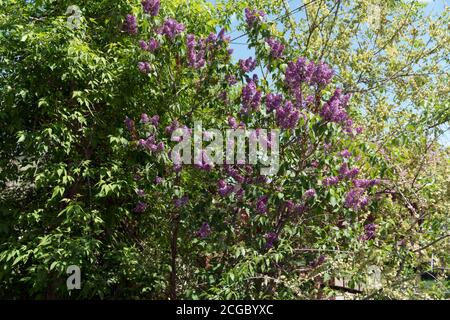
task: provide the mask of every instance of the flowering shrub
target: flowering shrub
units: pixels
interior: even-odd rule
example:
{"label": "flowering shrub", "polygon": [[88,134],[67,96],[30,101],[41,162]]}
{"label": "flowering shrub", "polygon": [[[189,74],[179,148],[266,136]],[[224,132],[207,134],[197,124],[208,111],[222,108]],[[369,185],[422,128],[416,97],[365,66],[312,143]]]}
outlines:
{"label": "flowering shrub", "polygon": [[[56,14],[37,21],[29,33],[13,26],[29,24],[28,17],[39,16],[40,9],[31,4],[22,4],[29,16],[15,16],[13,7],[8,7],[8,46],[22,41],[2,58],[1,120],[6,119],[2,156],[2,186],[6,190],[6,181],[21,181],[21,192],[5,191],[0,238],[0,283],[5,297],[76,298],[96,297],[121,298],[310,298],[333,297],[332,279],[348,272],[355,282],[361,280],[367,266],[380,263],[386,266],[414,266],[415,261],[405,248],[409,235],[388,232],[402,219],[393,222],[385,219],[389,212],[395,210],[400,193],[393,188],[394,175],[385,164],[386,159],[364,132],[359,110],[361,99],[353,95],[337,65],[322,55],[301,50],[282,33],[271,15],[274,7],[266,2],[258,8],[242,0],[237,8],[221,7],[231,15],[235,9],[254,56],[234,62],[229,22],[202,1],[146,0],[89,3],[83,13],[85,18],[78,29],[67,28],[66,21]],[[247,160],[215,163],[203,142],[212,140],[218,132],[238,132],[254,129],[245,144],[247,152],[252,141],[263,141],[272,154],[279,144],[279,170],[271,175],[262,174],[263,161],[255,164]],[[83,273],[82,290],[68,293],[65,286],[65,272],[68,265],[79,265]],[[179,161],[193,151],[193,162]],[[264,135],[265,130],[279,130],[279,135]],[[183,143],[187,145],[182,154],[175,149]],[[45,1],[44,10],[49,10],[50,2]],[[224,146],[234,150],[235,142]],[[194,128],[201,120],[202,128]]]}
{"label": "flowering shrub", "polygon": [[[364,160],[355,158],[349,148],[358,153],[358,138],[350,117],[351,94],[345,94],[339,87],[333,90],[333,69],[324,62],[308,61],[304,58],[283,54],[285,47],[272,36],[259,33],[257,29],[264,25],[266,15],[263,11],[250,8],[245,10],[247,29],[251,35],[250,43],[258,43],[261,37],[271,48],[266,56],[250,57],[235,64],[228,58],[229,39],[223,37],[223,33],[193,34],[194,26],[177,22],[171,16],[164,16],[164,7],[160,19],[150,18],[150,29],[141,31],[141,36],[152,37],[159,33],[168,36],[158,51],[144,54],[153,65],[143,70],[163,70],[169,54],[176,56],[176,64],[171,72],[179,77],[188,71],[196,82],[196,91],[187,94],[196,97],[201,92],[212,92],[203,97],[203,104],[194,105],[189,113],[183,110],[156,115],[167,127],[149,124],[147,115],[137,128],[129,119],[125,120],[129,142],[126,148],[137,154],[144,152],[147,156],[134,165],[130,177],[136,175],[147,177],[137,182],[137,188],[145,190],[145,197],[137,196],[134,212],[140,213],[147,209],[147,205],[153,202],[173,203],[173,208],[164,208],[164,213],[172,216],[172,226],[177,229],[181,227],[185,238],[190,239],[193,252],[203,255],[202,246],[220,254],[219,244],[226,239],[227,251],[240,247],[264,255],[267,250],[277,257],[277,251],[295,238],[291,233],[295,230],[302,230],[303,241],[315,242],[324,240],[316,235],[316,230],[308,230],[308,226],[325,225],[354,231],[356,237],[339,241],[367,241],[377,238],[374,223],[367,224],[364,211],[380,200],[373,195],[381,180],[359,179],[374,173],[349,165],[364,167]],[[208,165],[201,151],[197,164],[170,164],[170,152],[173,142],[184,141],[181,136],[171,139],[172,133],[178,128],[188,128],[200,119],[220,129],[261,126],[281,129],[281,172],[271,177],[260,176],[258,169],[242,163],[214,166]],[[273,79],[285,79],[269,89],[269,84],[262,85],[256,74],[248,76],[263,61],[268,61],[275,57],[287,65],[272,66],[268,71]],[[241,90],[230,87],[230,79],[240,79]],[[157,186],[152,181],[158,176],[165,181]],[[229,100],[218,99],[225,88]],[[241,222],[232,217],[239,212],[241,217]],[[220,265],[231,263],[222,257]],[[140,62],[138,67],[142,72],[142,65],[150,62]],[[142,112],[151,111],[144,105]],[[173,43],[176,33],[180,39]],[[208,107],[207,98],[214,107]],[[203,208],[198,212],[200,203]]]}

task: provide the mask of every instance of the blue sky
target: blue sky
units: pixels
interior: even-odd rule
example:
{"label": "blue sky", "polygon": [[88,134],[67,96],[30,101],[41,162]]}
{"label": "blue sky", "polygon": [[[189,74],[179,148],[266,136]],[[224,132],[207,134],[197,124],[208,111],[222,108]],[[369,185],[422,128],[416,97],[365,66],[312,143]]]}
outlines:
{"label": "blue sky", "polygon": [[[427,15],[433,15],[441,13],[445,8],[446,6],[450,6],[450,0],[419,0],[419,2],[426,3],[425,11]],[[254,55],[254,52],[245,45],[247,38],[243,37],[238,40],[230,46],[234,49],[234,56],[237,60],[242,58],[246,58]],[[299,0],[290,0],[289,3],[292,9],[293,9],[301,5],[305,1]],[[237,30],[237,26],[235,24],[230,32],[233,39],[234,38],[242,34],[242,31]],[[301,12],[294,14],[294,18],[301,19],[303,12]],[[214,0],[207,0],[215,5],[216,1]]]}
{"label": "blue sky", "polygon": [[[248,48],[246,44],[247,40],[247,36],[245,36],[231,43],[231,46],[234,50],[233,56],[237,60],[241,59],[245,59],[251,56],[254,56],[254,50]],[[418,0],[423,3],[426,3],[425,12],[426,15],[439,15],[446,7],[450,6],[450,0]],[[237,29],[237,25],[233,24],[230,33],[232,40],[244,33]],[[450,146],[450,132],[448,132],[442,136],[440,140],[443,145]],[[289,3],[291,8],[294,9],[302,4],[305,1],[299,0],[290,0]],[[300,12],[293,15],[295,19],[301,19],[302,17],[303,11]],[[207,0],[215,5],[216,0]]]}

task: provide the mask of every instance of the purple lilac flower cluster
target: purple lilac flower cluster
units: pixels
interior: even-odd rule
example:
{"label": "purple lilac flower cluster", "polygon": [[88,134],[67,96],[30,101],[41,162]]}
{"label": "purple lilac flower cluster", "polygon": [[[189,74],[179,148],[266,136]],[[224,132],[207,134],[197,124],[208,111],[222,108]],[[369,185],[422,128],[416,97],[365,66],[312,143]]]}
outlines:
{"label": "purple lilac flower cluster", "polygon": [[152,16],[157,16],[159,12],[160,8],[160,0],[143,0],[141,3],[143,7],[144,12],[151,15]]}
{"label": "purple lilac flower cluster", "polygon": [[214,166],[212,159],[210,159],[210,158],[205,150],[201,150],[196,158],[194,159],[195,165],[198,169],[207,171],[211,170]]}
{"label": "purple lilac flower cluster", "polygon": [[259,108],[261,101],[262,94],[261,93],[257,88],[257,87],[256,83],[252,80],[250,80],[246,86],[242,89],[242,105],[241,112],[245,114],[248,114],[250,110],[255,111],[259,110]]}
{"label": "purple lilac flower cluster", "polygon": [[262,196],[257,200],[256,205],[256,209],[258,213],[266,213],[268,209],[268,200],[269,200],[268,196]]}
{"label": "purple lilac flower cluster", "polygon": [[348,158],[352,156],[352,153],[347,149],[342,150],[339,154],[340,156],[344,158]]}
{"label": "purple lilac flower cluster", "polygon": [[135,16],[131,14],[127,14],[124,26],[126,32],[131,35],[135,35],[138,33],[138,29],[137,20]]}
{"label": "purple lilac flower cluster", "polygon": [[208,223],[204,222],[200,228],[197,232],[197,236],[200,238],[205,238],[209,236],[211,232],[211,229]]}
{"label": "purple lilac flower cluster", "polygon": [[311,188],[304,192],[303,196],[305,199],[309,199],[313,198],[317,195],[315,189]]}
{"label": "purple lilac flower cluster", "polygon": [[169,18],[163,24],[158,30],[158,34],[164,35],[171,40],[172,40],[176,37],[175,36],[179,34],[185,30],[185,26],[181,23],[177,22],[175,19]]}
{"label": "purple lilac flower cluster", "polygon": [[364,234],[361,238],[362,240],[367,241],[372,239],[375,238],[376,232],[376,225],[373,223],[369,223],[364,226]]}
{"label": "purple lilac flower cluster", "polygon": [[328,85],[331,81],[334,75],[334,71],[325,63],[324,62],[320,62],[317,64],[313,63],[315,62],[311,62],[308,66],[308,72],[310,75],[310,79],[309,81],[311,85],[324,86]]}
{"label": "purple lilac flower cluster", "polygon": [[133,210],[133,212],[138,213],[143,213],[147,208],[147,204],[145,202],[139,201]]}
{"label": "purple lilac flower cluster", "polygon": [[[229,37],[225,35],[225,30],[221,29],[217,35],[211,32],[208,37],[204,39],[200,38],[201,39],[196,40],[195,35],[191,34],[187,35],[187,45],[188,65],[194,68],[198,69],[204,66],[207,61],[206,57],[207,53],[211,53],[222,43],[229,43]],[[208,59],[213,58],[213,54],[208,54]],[[230,50],[228,54],[231,54]]]}
{"label": "purple lilac flower cluster", "polygon": [[265,98],[266,109],[267,113],[269,113],[280,108],[283,101],[283,96],[280,94],[268,93]]}
{"label": "purple lilac flower cluster", "polygon": [[242,59],[239,60],[239,65],[242,71],[246,73],[249,72],[253,71],[256,67],[256,60],[252,59],[252,57],[248,57],[250,58],[244,60]]}
{"label": "purple lilac flower cluster", "polygon": [[276,111],[276,120],[279,127],[286,129],[294,129],[297,125],[299,121],[300,117],[300,111],[296,108],[294,106],[291,101],[286,101],[283,107],[279,107]]}
{"label": "purple lilac flower cluster", "polygon": [[159,122],[160,118],[158,115],[153,115],[155,116],[149,117],[147,114],[143,113],[141,115],[141,122],[144,124],[150,124],[156,127],[159,126]]}
{"label": "purple lilac flower cluster", "polygon": [[151,67],[150,63],[146,62],[139,62],[138,64],[138,68],[140,72],[146,74],[150,73],[151,69]]}
{"label": "purple lilac flower cluster", "polygon": [[218,39],[223,42],[228,43],[230,41],[230,37],[225,35],[225,30],[223,27],[219,32],[217,36]]}
{"label": "purple lilac flower cluster", "polygon": [[158,153],[162,152],[164,150],[165,146],[163,142],[162,141],[158,143],[157,144],[156,139],[154,135],[150,136],[146,139],[139,139],[138,144],[138,146],[143,148],[151,152]]}
{"label": "purple lilac flower cluster", "polygon": [[165,133],[169,135],[170,135],[176,130],[179,128],[180,128],[180,124],[177,120],[173,120],[170,124],[170,125],[165,128]]}
{"label": "purple lilac flower cluster", "polygon": [[347,163],[343,163],[339,170],[340,176],[339,178],[342,179],[346,178],[348,179],[352,179],[356,177],[359,173],[360,170],[358,168],[354,168],[350,169],[349,168]]}
{"label": "purple lilac flower cluster", "polygon": [[246,8],[245,11],[245,16],[247,25],[251,28],[252,27],[259,21],[262,21],[266,15],[266,14],[263,10],[259,10]]}
{"label": "purple lilac flower cluster", "polygon": [[364,188],[366,189],[374,186],[379,184],[381,180],[377,179],[354,179],[353,182],[354,186],[358,188]]}
{"label": "purple lilac flower cluster", "polygon": [[178,208],[180,208],[184,206],[188,203],[189,199],[189,197],[188,196],[184,196],[179,198],[174,198],[173,202],[175,207]]}
{"label": "purple lilac flower cluster", "polygon": [[135,124],[134,120],[131,119],[127,116],[124,121],[124,123],[128,131],[133,132],[135,129]]}
{"label": "purple lilac flower cluster", "polygon": [[[346,122],[347,127],[352,125],[352,121],[349,118],[346,109],[350,96],[349,94],[346,95],[342,94],[342,90],[339,88],[337,88],[334,93],[332,97],[324,104],[320,113],[320,114],[325,121],[328,121],[338,123]],[[350,122],[347,121],[350,120]]]}
{"label": "purple lilac flower cluster", "polygon": [[282,43],[277,40],[273,38],[269,38],[266,42],[269,46],[271,51],[270,53],[271,57],[275,59],[280,58],[282,57],[285,47]]}
{"label": "purple lilac flower cluster", "polygon": [[301,57],[294,62],[289,62],[285,74],[285,79],[286,83],[291,89],[295,89],[301,86],[302,83],[307,83],[310,85],[324,86],[328,85],[331,81],[334,74],[333,70],[326,64],[322,62],[317,64],[312,61],[308,63],[305,58]]}
{"label": "purple lilac flower cluster", "polygon": [[353,188],[347,193],[344,204],[346,208],[350,208],[356,211],[357,211],[363,208],[369,203],[369,199],[368,198],[365,194],[365,189],[361,188]]}
{"label": "purple lilac flower cluster", "polygon": [[334,176],[332,177],[326,177],[323,181],[323,185],[325,186],[329,186],[336,185],[340,181],[339,177]]}
{"label": "purple lilac flower cluster", "polygon": [[221,197],[225,197],[229,195],[233,190],[234,189],[232,185],[226,183],[225,180],[219,180],[218,185],[218,192]]}
{"label": "purple lilac flower cluster", "polygon": [[273,232],[268,232],[270,233],[265,234],[266,243],[265,245],[266,249],[268,249],[273,248],[274,244],[278,239],[278,237],[277,233]]}
{"label": "purple lilac flower cluster", "polygon": [[153,52],[160,47],[160,45],[159,41],[153,38],[151,38],[148,42],[141,40],[140,39],[139,44],[142,50],[146,51]]}
{"label": "purple lilac flower cluster", "polygon": [[237,183],[242,184],[245,182],[245,178],[239,171],[239,170],[230,165],[226,165],[225,167],[225,171],[227,175],[234,179]]}
{"label": "purple lilac flower cluster", "polygon": [[236,84],[238,82],[235,76],[233,75],[227,75],[226,78],[226,80],[230,86],[232,86]]}
{"label": "purple lilac flower cluster", "polygon": [[187,48],[188,62],[189,66],[194,68],[197,69],[202,68],[205,64],[205,44],[206,44],[204,40],[200,39],[196,42],[195,35],[191,34],[190,33],[187,37]]}

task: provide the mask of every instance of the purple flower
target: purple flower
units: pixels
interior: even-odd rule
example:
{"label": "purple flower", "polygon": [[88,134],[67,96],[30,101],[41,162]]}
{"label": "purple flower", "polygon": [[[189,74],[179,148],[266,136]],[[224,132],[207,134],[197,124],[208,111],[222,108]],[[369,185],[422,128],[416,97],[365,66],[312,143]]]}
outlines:
{"label": "purple flower", "polygon": [[351,157],[352,153],[347,149],[345,149],[339,153],[340,156],[344,158],[348,158]]}
{"label": "purple flower", "polygon": [[259,198],[256,203],[256,208],[257,212],[262,213],[266,213],[268,208],[267,209],[268,201],[268,196],[263,196]]}
{"label": "purple flower", "polygon": [[201,150],[201,151],[198,155],[194,160],[195,166],[201,170],[203,170],[208,171],[212,169],[214,165],[213,161],[210,158],[207,153],[206,150]]}
{"label": "purple flower", "polygon": [[139,43],[140,48],[145,51],[148,51],[148,43],[146,41],[142,40],[140,40]]}
{"label": "purple flower", "polygon": [[153,52],[158,48],[160,47],[160,45],[159,41],[153,38],[151,38],[148,42],[141,40],[140,39],[139,44],[142,50],[146,51]]}
{"label": "purple flower", "polygon": [[157,176],[154,181],[156,185],[157,184],[160,184],[163,180],[163,178],[162,178],[158,176]]}
{"label": "purple flower", "polygon": [[277,123],[281,128],[288,129],[295,129],[299,121],[300,117],[300,113],[298,109],[296,109],[290,101],[286,101],[283,107],[278,108],[276,111],[276,119]]}
{"label": "purple flower", "polygon": [[380,180],[378,179],[374,179],[370,180],[366,179],[354,179],[353,182],[354,186],[358,188],[362,188],[366,189],[370,187],[372,187],[379,184],[380,182]]}
{"label": "purple flower", "polygon": [[165,132],[170,135],[176,130],[179,128],[179,122],[176,120],[174,120],[170,125],[165,128]]}
{"label": "purple flower", "polygon": [[160,117],[157,115],[153,116],[153,117],[149,119],[150,124],[151,124],[156,127],[160,124],[159,123]]}
{"label": "purple flower", "polygon": [[253,60],[250,56],[248,59],[244,60],[240,59],[239,61],[239,65],[242,71],[246,73],[249,72],[253,71],[256,67],[256,60]]}
{"label": "purple flower", "polygon": [[228,42],[230,41],[230,37],[225,35],[225,30],[223,27],[219,32],[217,37],[223,42]]}
{"label": "purple flower", "polygon": [[293,62],[289,62],[285,74],[285,80],[287,85],[292,89],[299,87],[303,82],[309,81],[311,75],[307,68],[307,63],[305,58],[302,57],[297,59],[297,61]]}
{"label": "purple flower", "polygon": [[242,90],[242,105],[241,112],[245,114],[246,114],[251,110],[255,111],[258,110],[261,102],[261,92],[257,90],[257,87],[255,82],[251,80]]}
{"label": "purple flower", "polygon": [[162,152],[164,150],[165,146],[164,141],[163,143],[162,141],[158,143],[156,148],[156,152]]}
{"label": "purple flower", "polygon": [[306,107],[314,104],[315,100],[315,97],[312,95],[308,95],[304,102],[304,104]]}
{"label": "purple flower", "polygon": [[272,248],[274,246],[274,242],[278,240],[278,236],[277,233],[273,232],[268,232],[270,233],[265,234],[266,243],[265,247],[268,249]]}
{"label": "purple flower", "polygon": [[144,212],[147,208],[147,204],[141,201],[139,201],[136,206],[133,210],[135,213],[140,213]]}
{"label": "purple flower", "polygon": [[204,222],[200,228],[197,232],[197,236],[200,238],[204,238],[208,237],[211,232],[211,229],[208,223]]}
{"label": "purple flower", "polygon": [[129,13],[126,17],[126,19],[124,27],[127,33],[128,33],[131,35],[135,35],[138,33],[138,29],[137,20],[135,16],[130,14]]}
{"label": "purple flower", "polygon": [[163,26],[159,28],[158,33],[167,37],[171,40],[172,40],[176,37],[175,36],[179,34],[185,30],[185,26],[181,23],[179,23],[175,20],[171,18],[168,18],[163,24]]}
{"label": "purple flower", "polygon": [[135,127],[135,122],[127,116],[124,121],[125,125],[130,132],[134,131]]}
{"label": "purple flower", "polygon": [[177,173],[181,172],[183,168],[184,167],[180,164],[175,164],[173,167],[174,172]]}
{"label": "purple flower", "polygon": [[223,180],[219,180],[218,185],[218,193],[219,193],[221,197],[225,197],[230,194],[233,190],[233,186],[228,184]]}
{"label": "purple flower", "polygon": [[188,62],[189,66],[194,67],[192,68],[198,69],[204,66],[206,61],[205,60],[205,56],[204,41],[200,40],[197,42],[195,39],[195,35],[191,34],[187,35],[187,48]]}
{"label": "purple flower", "polygon": [[373,223],[369,223],[364,226],[364,234],[361,238],[362,240],[367,241],[372,239],[375,238],[376,232],[376,225]]}
{"label": "purple flower", "polygon": [[229,85],[233,86],[234,85],[237,83],[237,80],[235,76],[233,75],[227,75],[226,78],[225,78]]}
{"label": "purple flower", "polygon": [[176,208],[180,208],[184,206],[188,203],[189,199],[187,196],[186,196],[179,198],[175,198],[173,201],[174,205]]}
{"label": "purple flower", "polygon": [[282,57],[283,52],[285,48],[285,46],[280,42],[273,38],[270,38],[266,41],[269,46],[271,50],[271,51],[270,55],[274,58],[276,59]]}
{"label": "purple flower", "polygon": [[283,101],[283,96],[280,94],[268,93],[270,94],[267,94],[265,99],[266,109],[267,113],[269,113],[280,108]]}
{"label": "purple flower", "polygon": [[255,23],[262,20],[266,15],[264,11],[260,10],[252,10],[248,8],[246,8],[245,11],[245,16],[248,27],[253,27]]}
{"label": "purple flower", "polygon": [[322,62],[316,64],[312,61],[307,64],[307,60],[302,57],[293,62],[289,62],[286,71],[285,76],[285,80],[287,84],[290,88],[294,89],[298,87],[303,83],[307,82],[311,85],[324,86],[329,84],[334,74],[333,70],[326,64]]}
{"label": "purple flower", "polygon": [[320,113],[320,114],[325,121],[340,123],[347,122],[345,121],[349,120],[346,110],[347,105],[351,95],[343,95],[341,89],[337,88],[334,93],[332,97],[324,104]]}
{"label": "purple flower", "polygon": [[160,47],[160,45],[159,41],[153,38],[149,40],[149,51],[153,52]]}
{"label": "purple flower", "polygon": [[353,188],[348,192],[346,196],[344,205],[348,208],[351,208],[356,211],[365,207],[368,203],[368,198],[364,195],[365,189],[361,188]]}
{"label": "purple flower", "polygon": [[307,207],[305,204],[300,204],[296,206],[295,210],[296,214],[300,215],[304,213],[306,211]]}
{"label": "purple flower", "polygon": [[146,74],[150,73],[151,69],[151,67],[149,63],[147,62],[140,62],[139,61],[138,66],[139,71],[145,74]]}
{"label": "purple flower", "polygon": [[288,200],[284,202],[283,203],[280,211],[287,215],[289,215],[296,209],[296,205],[295,204],[292,200]]}
{"label": "purple flower", "polygon": [[141,116],[141,122],[145,124],[149,122],[150,121],[148,115],[144,113],[142,113]]}
{"label": "purple flower", "polygon": [[239,125],[238,124],[235,118],[230,116],[229,118],[228,116],[227,122],[228,120],[228,125],[233,129],[237,129]]}
{"label": "purple flower", "polygon": [[357,168],[355,168],[349,169],[347,163],[344,163],[340,168],[339,172],[340,174],[340,178],[346,178],[351,179],[356,177],[359,173],[359,169]]}
{"label": "purple flower", "polygon": [[141,189],[137,189],[139,190],[136,190],[136,194],[140,197],[146,196],[145,195],[145,191]]}
{"label": "purple flower", "polygon": [[334,73],[334,71],[326,64],[322,62],[320,62],[317,64],[311,61],[307,68],[308,72],[310,75],[310,81],[309,81],[311,85],[324,86],[330,83],[333,77]]}
{"label": "purple flower", "polygon": [[206,41],[205,39],[206,43],[215,43],[217,41],[217,37],[212,31],[207,38],[206,37]]}
{"label": "purple flower", "polygon": [[305,199],[309,199],[314,197],[316,196],[316,192],[315,189],[309,189],[306,191],[305,192],[303,196]]}
{"label": "purple flower", "polygon": [[326,177],[323,181],[323,185],[326,186],[336,185],[339,181],[340,180],[339,177]]}
{"label": "purple flower", "polygon": [[141,3],[143,7],[145,13],[149,14],[152,16],[157,16],[159,12],[160,6],[160,0],[143,0]]}

